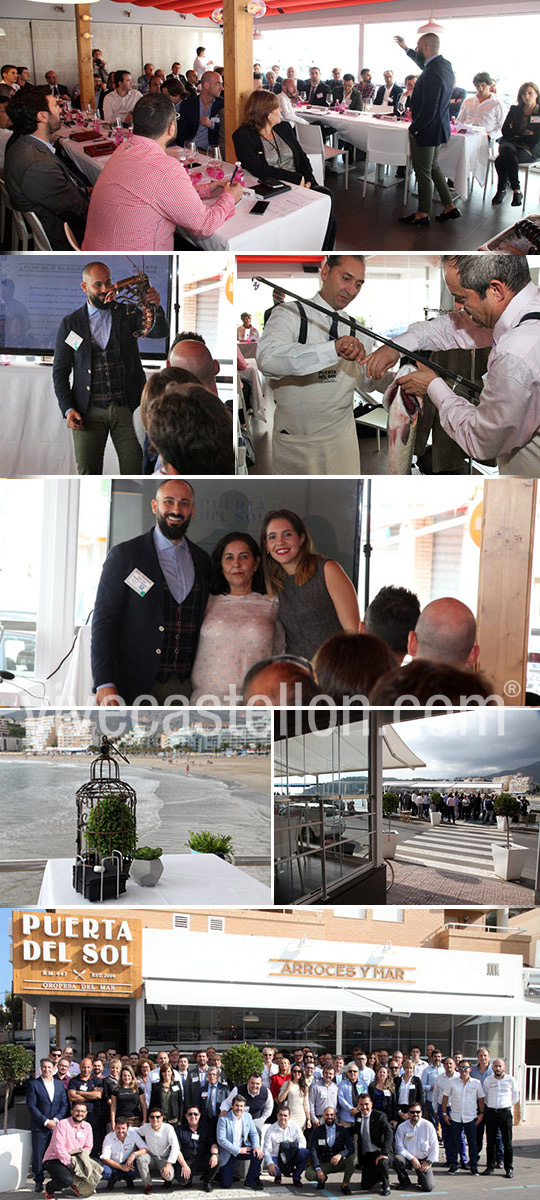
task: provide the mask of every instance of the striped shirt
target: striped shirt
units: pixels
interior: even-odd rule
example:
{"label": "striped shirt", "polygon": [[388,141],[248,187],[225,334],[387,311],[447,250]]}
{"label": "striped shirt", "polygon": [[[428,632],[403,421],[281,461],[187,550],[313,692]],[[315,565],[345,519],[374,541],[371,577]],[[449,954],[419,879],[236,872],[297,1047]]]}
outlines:
{"label": "striped shirt", "polygon": [[210,184],[203,184],[197,191],[181,163],[166,153],[158,143],[149,138],[135,135],[119,146],[105,165],[93,188],[82,249],[96,251],[173,250],[174,230],[178,225],[200,236],[208,237],[234,213],[234,198],[228,193],[222,195],[209,207],[201,202],[210,195]]}

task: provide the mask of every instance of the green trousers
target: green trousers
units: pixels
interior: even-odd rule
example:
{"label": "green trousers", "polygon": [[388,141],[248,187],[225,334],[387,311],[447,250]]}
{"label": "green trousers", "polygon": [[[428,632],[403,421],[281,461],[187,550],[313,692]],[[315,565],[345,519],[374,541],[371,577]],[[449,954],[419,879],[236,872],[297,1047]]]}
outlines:
{"label": "green trousers", "polygon": [[134,431],[132,414],[127,405],[121,405],[113,402],[105,408],[90,404],[83,418],[83,430],[72,430],[78,475],[101,475],[103,471],[103,462],[106,443],[110,433],[119,459],[119,470],[122,475],[138,475],[142,473],[142,450]]}
{"label": "green trousers", "polygon": [[[330,1174],[339,1173],[343,1172],[343,1177],[342,1184],[349,1185],[355,1168],[355,1156],[353,1153],[335,1165],[328,1161],[321,1163],[321,1167],[326,1177]],[[312,1182],[317,1180],[317,1175],[314,1167],[310,1165],[306,1168],[305,1175],[307,1180]]]}
{"label": "green trousers", "polygon": [[433,184],[437,189],[441,200],[444,206],[452,205],[453,201],[445,176],[438,164],[440,146],[418,146],[414,135],[409,134],[411,158],[412,166],[416,175],[418,187],[418,210],[427,214],[431,214],[433,191]]}

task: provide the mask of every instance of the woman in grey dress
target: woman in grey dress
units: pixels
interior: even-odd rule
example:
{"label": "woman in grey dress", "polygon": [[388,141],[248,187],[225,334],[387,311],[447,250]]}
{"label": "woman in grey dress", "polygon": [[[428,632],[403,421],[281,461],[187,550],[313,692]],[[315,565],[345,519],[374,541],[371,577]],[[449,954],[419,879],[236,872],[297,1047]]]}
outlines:
{"label": "woman in grey dress", "polygon": [[279,621],[285,631],[286,652],[311,660],[317,650],[328,638],[342,630],[357,633],[359,628],[358,598],[352,582],[338,563],[314,552],[310,534],[301,518],[291,510],[282,509],[268,512],[263,519],[260,540],[261,556],[268,595],[279,599]]}

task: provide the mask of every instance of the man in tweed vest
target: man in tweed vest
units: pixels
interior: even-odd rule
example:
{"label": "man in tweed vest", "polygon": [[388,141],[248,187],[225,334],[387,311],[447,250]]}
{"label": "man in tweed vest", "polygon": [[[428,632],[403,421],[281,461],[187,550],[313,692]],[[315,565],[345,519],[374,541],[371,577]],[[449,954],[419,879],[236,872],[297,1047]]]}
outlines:
{"label": "man in tweed vest", "polygon": [[[83,266],[81,287],[86,296],[86,304],[62,319],[57,336],[53,368],[53,381],[57,398],[68,428],[72,430],[78,474],[102,474],[106,442],[110,434],[118,456],[120,473],[127,475],[140,474],[142,469],[142,451],[133,427],[133,412],[139,405],[145,378],[136,337],[141,328],[141,312],[129,310],[124,304],[106,303],[105,298],[113,285],[108,265],[94,261]],[[151,287],[144,298],[154,308],[154,321],[148,336],[152,338],[165,338],[168,333],[168,323],[162,308],[158,291]]]}
{"label": "man in tweed vest", "polygon": [[149,695],[162,704],[172,696],[189,696],[192,690],[190,676],[208,596],[211,567],[209,555],[185,536],[195,510],[193,489],[187,481],[173,475],[159,486],[151,508],[157,519],[156,526],[145,534],[114,546],[105,561],[97,593],[92,624],[91,652],[94,687],[98,704],[132,704]]}

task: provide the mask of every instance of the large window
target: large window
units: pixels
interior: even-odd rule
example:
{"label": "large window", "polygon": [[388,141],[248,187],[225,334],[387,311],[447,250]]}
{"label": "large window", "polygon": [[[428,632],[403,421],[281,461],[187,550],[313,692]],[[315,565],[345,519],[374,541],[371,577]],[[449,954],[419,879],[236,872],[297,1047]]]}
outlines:
{"label": "large window", "polygon": [[0,574],[0,669],[33,677],[35,669],[35,653],[41,558],[41,519],[44,485],[42,480],[1,480],[0,485],[0,560],[2,567]]}
{"label": "large window", "polygon": [[285,76],[288,65],[294,65],[299,79],[308,79],[310,65],[319,66],[323,79],[330,78],[332,67],[339,66],[344,71],[356,72],[358,61],[359,31],[358,24],[337,24],[333,25],[311,26],[307,28],[265,28],[262,40],[253,46],[254,61],[260,60],[264,71],[274,64],[279,64],[281,74]]}

